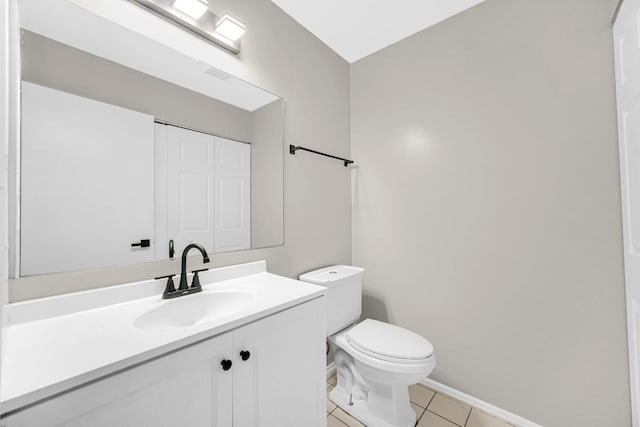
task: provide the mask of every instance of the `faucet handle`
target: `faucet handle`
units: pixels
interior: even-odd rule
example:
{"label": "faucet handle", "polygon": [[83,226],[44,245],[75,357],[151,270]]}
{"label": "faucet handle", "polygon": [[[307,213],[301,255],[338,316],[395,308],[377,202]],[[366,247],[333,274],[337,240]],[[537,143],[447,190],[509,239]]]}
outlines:
{"label": "faucet handle", "polygon": [[201,272],[206,271],[209,269],[207,268],[202,268],[204,269],[192,270],[192,272],[194,275],[192,281],[191,288],[201,288],[201,285],[199,279],[198,273]]}
{"label": "faucet handle", "polygon": [[167,278],[167,282],[165,290],[163,294],[163,297],[171,293],[175,293],[176,291],[175,286],[173,281],[173,277],[177,274],[173,273],[175,274],[171,274],[154,278],[156,280]]}

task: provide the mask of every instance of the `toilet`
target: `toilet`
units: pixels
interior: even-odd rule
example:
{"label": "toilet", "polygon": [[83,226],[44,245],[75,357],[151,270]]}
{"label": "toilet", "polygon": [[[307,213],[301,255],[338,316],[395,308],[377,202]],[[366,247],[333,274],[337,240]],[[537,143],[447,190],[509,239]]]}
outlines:
{"label": "toilet", "polygon": [[433,346],[424,337],[401,327],[370,319],[359,321],[361,313],[361,298],[363,269],[351,266],[337,265],[306,273],[300,276],[299,280],[327,287],[327,334],[337,371],[337,386],[330,392],[330,399],[349,414],[369,427],[413,427],[416,422],[416,414],[410,405],[408,387],[426,378],[435,367],[435,356]]}

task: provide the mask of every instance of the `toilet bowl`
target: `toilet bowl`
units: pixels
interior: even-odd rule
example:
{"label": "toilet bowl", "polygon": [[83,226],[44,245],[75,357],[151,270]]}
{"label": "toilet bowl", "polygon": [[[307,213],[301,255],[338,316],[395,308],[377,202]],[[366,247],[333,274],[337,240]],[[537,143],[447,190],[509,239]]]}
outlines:
{"label": "toilet bowl", "polygon": [[435,366],[435,356],[431,344],[420,336],[400,327],[369,319],[329,337],[336,365],[338,383],[330,395],[331,400],[368,426],[383,427],[406,427],[415,425],[416,415],[409,403],[408,386],[416,383],[427,377]]}
{"label": "toilet bowl", "polygon": [[301,275],[299,279],[327,287],[328,325],[329,344],[333,355],[337,373],[337,384],[330,394],[330,399],[348,413],[369,427],[409,427],[415,425],[416,415],[409,403],[408,386],[416,383],[427,377],[435,367],[435,356],[433,346],[423,337],[404,328],[368,318],[358,323],[361,310],[361,278],[364,270],[356,267],[346,266],[333,266]]}

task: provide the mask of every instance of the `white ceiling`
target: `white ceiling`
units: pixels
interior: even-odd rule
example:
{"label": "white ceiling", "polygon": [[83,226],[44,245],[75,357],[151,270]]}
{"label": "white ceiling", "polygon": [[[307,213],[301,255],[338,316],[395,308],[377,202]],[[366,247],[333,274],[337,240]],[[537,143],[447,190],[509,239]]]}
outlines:
{"label": "white ceiling", "polygon": [[283,10],[350,63],[354,62],[473,6],[485,0],[270,0]]}

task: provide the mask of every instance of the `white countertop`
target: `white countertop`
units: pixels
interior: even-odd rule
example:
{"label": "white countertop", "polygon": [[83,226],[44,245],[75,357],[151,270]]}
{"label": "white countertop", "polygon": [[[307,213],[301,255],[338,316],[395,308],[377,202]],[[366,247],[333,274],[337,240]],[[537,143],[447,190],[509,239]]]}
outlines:
{"label": "white countertop", "polygon": [[[203,293],[225,290],[249,290],[257,296],[252,304],[239,312],[209,321],[187,326],[150,330],[137,329],[134,325],[135,319],[148,310],[177,300],[165,300],[161,298],[164,281],[147,281],[14,304],[10,309],[11,320],[1,373],[0,397],[2,413],[10,412],[77,386],[193,343],[224,333],[261,318],[325,294],[325,288],[272,274],[266,272],[266,263],[263,261],[213,270],[201,274]],[[197,298],[203,294],[193,294],[176,299]]]}

